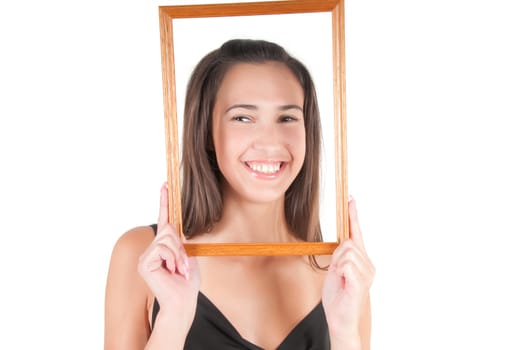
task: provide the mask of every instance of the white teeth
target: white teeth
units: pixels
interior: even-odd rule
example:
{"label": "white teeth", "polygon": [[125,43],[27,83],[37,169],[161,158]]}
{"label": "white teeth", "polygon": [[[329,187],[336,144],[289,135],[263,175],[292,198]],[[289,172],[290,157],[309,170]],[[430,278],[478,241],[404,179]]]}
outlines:
{"label": "white teeth", "polygon": [[254,171],[266,174],[273,174],[277,172],[280,168],[280,163],[270,164],[258,164],[248,163],[249,167]]}

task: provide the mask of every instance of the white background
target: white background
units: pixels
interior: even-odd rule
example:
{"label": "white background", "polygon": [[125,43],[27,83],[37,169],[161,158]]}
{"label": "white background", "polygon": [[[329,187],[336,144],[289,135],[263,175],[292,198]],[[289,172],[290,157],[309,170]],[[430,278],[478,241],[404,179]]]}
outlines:
{"label": "white background", "polygon": [[[378,270],[372,291],[373,315],[373,349],[527,349],[527,289],[525,245],[527,201],[527,126],[527,12],[523,1],[347,1],[346,26],[350,192],[356,197],[367,248]],[[102,349],[105,281],[111,249],[117,238],[129,228],[156,221],[159,187],[166,177],[158,18],[158,1],[43,1],[3,2],[0,6],[0,242],[2,349]]]}
{"label": "white background", "polygon": [[332,15],[330,11],[318,13],[206,18],[189,18],[173,20],[177,114],[180,140],[182,140],[184,106],[186,87],[192,71],[199,60],[213,49],[220,47],[226,40],[242,38],[262,39],[278,43],[287,49],[290,54],[300,59],[309,70],[316,87],[317,99],[321,115],[322,133],[321,181],[320,185],[322,214],[320,217],[324,240],[330,242],[337,242],[336,216],[335,162],[334,157],[335,150],[332,38]]}

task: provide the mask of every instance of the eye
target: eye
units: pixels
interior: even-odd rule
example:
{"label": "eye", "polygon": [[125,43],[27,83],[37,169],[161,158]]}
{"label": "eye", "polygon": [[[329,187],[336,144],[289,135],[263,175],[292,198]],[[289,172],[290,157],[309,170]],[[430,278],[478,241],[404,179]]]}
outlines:
{"label": "eye", "polygon": [[250,117],[242,115],[237,115],[239,116],[234,116],[231,120],[235,121],[242,122],[246,123],[251,121]]}
{"label": "eye", "polygon": [[279,119],[280,122],[286,122],[284,123],[298,121],[298,118],[294,116],[284,115],[285,116],[281,116]]}

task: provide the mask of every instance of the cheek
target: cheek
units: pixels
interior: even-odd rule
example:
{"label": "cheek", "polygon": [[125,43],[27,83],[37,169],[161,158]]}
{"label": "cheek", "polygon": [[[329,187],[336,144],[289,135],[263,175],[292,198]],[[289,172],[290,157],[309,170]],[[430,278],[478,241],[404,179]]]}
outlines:
{"label": "cheek", "polygon": [[306,148],[306,139],[305,130],[302,126],[302,128],[296,128],[288,130],[284,136],[286,140],[289,140],[290,149],[294,154],[297,159],[303,160],[305,156]]}
{"label": "cheek", "polygon": [[240,153],[240,149],[242,149],[245,142],[246,137],[243,132],[237,131],[236,129],[224,128],[217,130],[214,136],[214,145],[217,159],[220,164],[228,162],[230,158],[230,160],[236,159]]}

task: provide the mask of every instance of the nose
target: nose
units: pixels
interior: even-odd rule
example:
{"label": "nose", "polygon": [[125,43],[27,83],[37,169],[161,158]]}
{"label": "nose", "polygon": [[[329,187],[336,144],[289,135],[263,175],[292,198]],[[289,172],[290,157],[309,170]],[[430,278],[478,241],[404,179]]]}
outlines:
{"label": "nose", "polygon": [[253,147],[259,150],[272,151],[280,148],[282,144],[283,140],[278,123],[270,122],[266,123],[261,123],[257,129],[257,132],[253,143]]}

